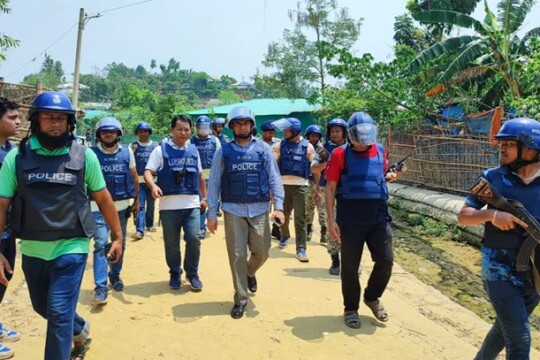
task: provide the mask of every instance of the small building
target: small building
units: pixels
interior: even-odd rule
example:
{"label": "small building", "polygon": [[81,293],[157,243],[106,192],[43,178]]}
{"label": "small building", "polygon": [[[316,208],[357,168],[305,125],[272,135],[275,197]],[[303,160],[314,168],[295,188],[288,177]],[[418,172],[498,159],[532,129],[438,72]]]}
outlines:
{"label": "small building", "polygon": [[310,104],[306,99],[254,99],[248,101],[232,104],[187,112],[194,120],[199,116],[205,115],[211,118],[220,117],[226,118],[229,111],[236,107],[241,106],[247,107],[254,112],[258,129],[263,122],[268,121],[277,120],[286,117],[294,117],[299,119],[302,123],[302,129],[305,130],[307,126],[315,123],[315,113],[321,109],[320,104]]}

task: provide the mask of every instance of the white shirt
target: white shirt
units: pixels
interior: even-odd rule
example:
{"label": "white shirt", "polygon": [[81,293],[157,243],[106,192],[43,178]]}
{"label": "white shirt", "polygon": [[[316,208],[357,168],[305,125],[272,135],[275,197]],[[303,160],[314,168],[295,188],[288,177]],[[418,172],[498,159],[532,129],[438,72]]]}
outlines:
{"label": "white shirt", "polygon": [[[198,195],[176,194],[178,195],[164,195],[159,200],[159,210],[176,210],[198,208],[200,207],[200,200]],[[150,170],[154,173],[156,173],[163,168],[163,155],[161,146],[157,146],[151,153],[145,169]],[[178,146],[169,138],[166,142],[175,149],[186,149],[188,144],[187,142],[182,148]],[[198,164],[199,174],[203,171],[200,156],[198,156]]]}

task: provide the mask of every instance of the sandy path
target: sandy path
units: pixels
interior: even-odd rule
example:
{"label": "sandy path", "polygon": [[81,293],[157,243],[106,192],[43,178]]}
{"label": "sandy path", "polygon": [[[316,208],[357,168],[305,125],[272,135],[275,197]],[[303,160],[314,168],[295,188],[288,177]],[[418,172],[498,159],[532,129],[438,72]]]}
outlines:
{"label": "sandy path", "polygon": [[[251,299],[245,317],[234,321],[229,315],[232,304],[233,289],[225,247],[223,225],[220,220],[218,233],[202,241],[200,275],[205,287],[199,294],[189,291],[184,278],[182,290],[173,291],[168,288],[168,271],[164,258],[161,229],[137,242],[128,240],[123,276],[126,287],[122,293],[109,292],[109,303],[100,309],[91,307],[93,276],[89,260],[77,311],[91,322],[93,343],[86,359],[272,359],[472,359],[490,325],[450,300],[434,289],[425,285],[396,265],[388,290],[382,299],[391,316],[387,324],[378,323],[364,305],[360,308],[362,327],[357,330],[346,328],[342,318],[342,302],[339,278],[328,274],[329,258],[325,248],[311,241],[308,248],[310,263],[302,264],[295,259],[293,245],[281,251],[274,240],[272,244],[271,257],[258,274],[259,290]],[[35,315],[31,307],[18,260],[16,274],[0,309],[3,322],[23,333],[21,340],[11,345],[16,352],[16,359],[39,359],[43,356],[45,321]],[[366,282],[370,265],[367,251],[363,266],[362,285]],[[533,352],[531,358],[540,358],[539,352]]]}

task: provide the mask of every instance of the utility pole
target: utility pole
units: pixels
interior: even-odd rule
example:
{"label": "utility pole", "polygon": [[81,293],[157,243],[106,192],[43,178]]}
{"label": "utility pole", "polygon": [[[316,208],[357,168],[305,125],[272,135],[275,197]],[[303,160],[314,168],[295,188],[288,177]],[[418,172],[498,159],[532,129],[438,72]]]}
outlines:
{"label": "utility pole", "polygon": [[86,16],[84,12],[84,8],[80,8],[78,30],[77,44],[76,51],[75,66],[74,73],[72,95],[72,104],[75,110],[77,110],[78,106],[79,79],[80,69],[80,61],[82,41],[82,36],[85,24],[91,19],[99,17],[102,15],[98,14],[93,16]]}

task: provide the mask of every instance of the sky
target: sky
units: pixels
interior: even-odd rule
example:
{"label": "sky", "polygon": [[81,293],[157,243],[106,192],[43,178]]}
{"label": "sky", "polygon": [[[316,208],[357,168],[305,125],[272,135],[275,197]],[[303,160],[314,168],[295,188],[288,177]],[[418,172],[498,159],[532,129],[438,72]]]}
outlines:
{"label": "sky", "polygon": [[[7,61],[0,63],[0,77],[11,83],[21,82],[25,75],[38,72],[47,52],[53,59],[62,62],[66,77],[70,82],[74,69],[79,9],[84,8],[89,17],[100,12],[101,17],[89,19],[85,26],[82,39],[81,73],[97,73],[111,62],[122,63],[130,67],[141,65],[148,69],[152,58],[159,64],[166,64],[170,58],[176,58],[182,68],[204,71],[212,76],[230,75],[239,81],[248,80],[258,71],[263,74],[270,72],[261,65],[269,43],[281,40],[284,28],[292,29],[295,25],[288,19],[288,9],[296,8],[296,0],[98,0],[49,0],[45,1],[27,0],[10,0],[9,5],[13,11],[9,14],[0,14],[0,31],[20,41],[19,47],[8,50]],[[391,59],[393,50],[393,26],[395,17],[405,13],[406,0],[338,0],[338,5],[349,9],[350,16],[356,19],[364,18],[360,37],[352,51],[358,56],[369,51],[379,62]],[[531,19],[540,19],[540,5],[537,4],[527,18],[524,30],[537,26]],[[483,19],[483,7],[481,3],[473,16]],[[497,0],[489,0],[490,8],[495,11]]]}

